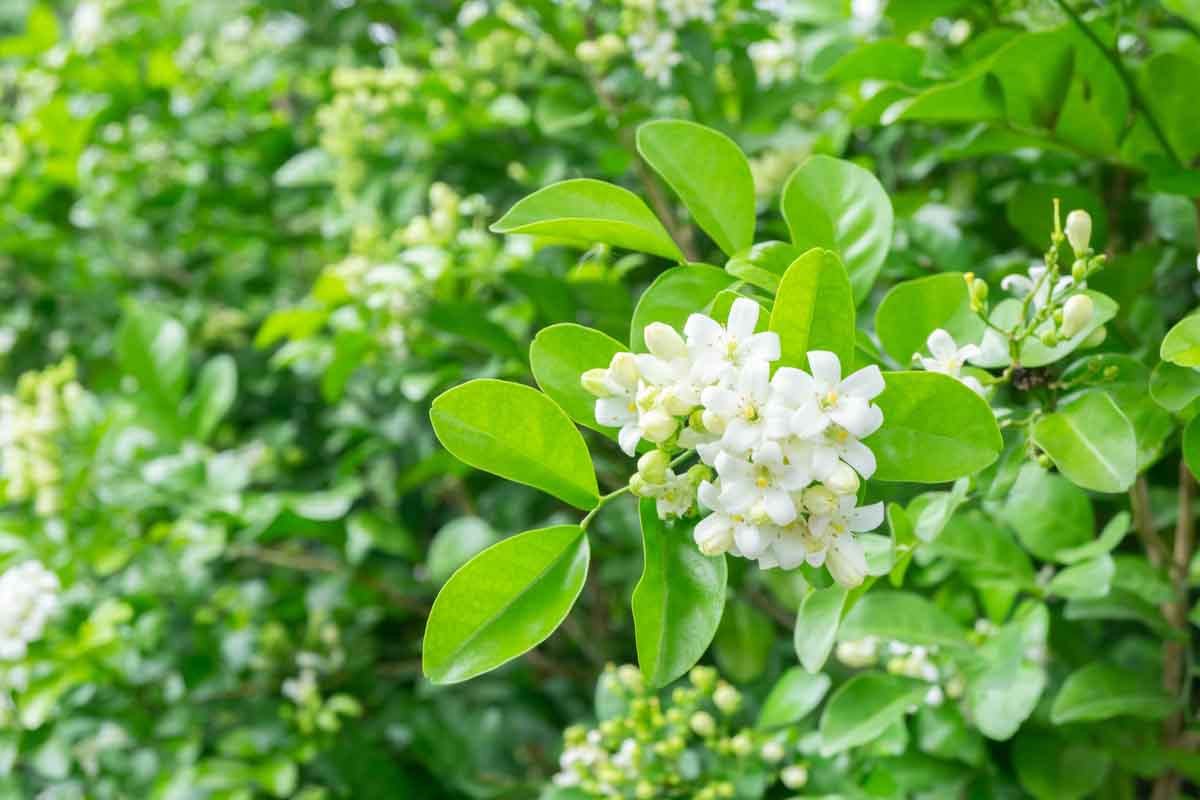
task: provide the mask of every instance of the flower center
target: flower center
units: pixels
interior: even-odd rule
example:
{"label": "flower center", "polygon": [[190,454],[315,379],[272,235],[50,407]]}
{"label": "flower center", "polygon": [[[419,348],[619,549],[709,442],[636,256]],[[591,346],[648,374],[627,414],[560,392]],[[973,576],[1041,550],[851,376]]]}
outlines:
{"label": "flower center", "polygon": [[831,389],[821,398],[820,403],[821,407],[826,410],[835,406],[836,406],[839,400],[839,396],[836,390]]}

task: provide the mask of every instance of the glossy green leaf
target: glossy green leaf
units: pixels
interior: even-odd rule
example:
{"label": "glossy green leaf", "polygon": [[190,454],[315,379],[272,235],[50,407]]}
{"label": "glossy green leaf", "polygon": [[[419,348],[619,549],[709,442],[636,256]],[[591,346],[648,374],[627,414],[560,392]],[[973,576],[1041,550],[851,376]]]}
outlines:
{"label": "glossy green leaf", "polygon": [[852,641],[871,637],[899,640],[909,644],[943,647],[967,647],[966,631],[945,612],[921,595],[899,591],[874,591],[866,594],[846,613],[838,633],[839,641]]}
{"label": "glossy green leaf", "polygon": [[655,120],[642,125],[637,129],[636,142],[639,153],[681,198],[696,223],[729,256],[753,244],[756,211],[754,185],[749,163],[737,144],[720,132],[689,121],[677,120]]}
{"label": "glossy green leaf", "polygon": [[781,351],[780,364],[808,370],[807,352],[814,350],[827,350],[835,353],[843,365],[852,364],[855,342],[855,315],[854,300],[846,271],[836,254],[831,251],[813,248],[797,258],[788,268],[780,284],[770,318],[770,329],[779,334]]}
{"label": "glossy green leaf", "polygon": [[188,343],[187,331],[178,321],[145,307],[129,305],[116,334],[115,353],[120,364],[126,373],[136,379],[140,393],[162,410],[176,411],[182,398],[187,381],[188,367],[187,347]]}
{"label": "glossy green leaf", "polygon": [[638,656],[643,674],[651,687],[661,687],[674,680],[691,668],[706,651],[721,622],[724,607],[727,570],[724,556],[710,557],[701,554],[692,541],[692,523],[684,522],[667,523],[658,518],[654,499],[642,498],[639,508],[644,550],[643,574],[633,592],[632,605]]}
{"label": "glossy green leaf", "polygon": [[584,389],[580,381],[581,375],[592,368],[606,368],[615,354],[626,350],[624,345],[602,332],[572,323],[562,323],[542,329],[530,344],[530,363],[534,377],[541,389],[565,411],[576,422],[615,438],[616,430],[599,425],[595,418],[595,397]]}
{"label": "glossy green leaf", "polygon": [[1015,741],[1012,750],[1012,761],[1022,787],[1037,800],[1074,800],[1091,796],[1104,784],[1110,763],[1109,754],[1076,737],[1063,737],[1050,730],[1033,728],[1022,732]]}
{"label": "glossy green leaf", "polygon": [[498,542],[500,538],[487,522],[476,516],[462,516],[454,519],[441,527],[430,542],[425,564],[430,580],[436,585],[441,585],[456,571],[479,553]]}
{"label": "glossy green leaf", "polygon": [[1157,404],[1168,411],[1175,414],[1184,413],[1200,398],[1200,370],[1176,365],[1166,361],[1160,361],[1154,368],[1150,376],[1149,390],[1152,397]]}
{"label": "glossy green leaf", "polygon": [[883,412],[883,427],[864,441],[876,454],[878,467],[874,477],[879,480],[933,483],[949,481],[975,473],[991,464],[999,455],[1003,442],[991,408],[979,395],[955,379],[938,373],[907,371],[884,374],[887,389],[875,400]]}
{"label": "glossy green leaf", "polygon": [[1051,711],[1052,722],[1059,725],[1083,721],[1096,721],[1121,716],[1129,716],[1145,719],[1161,719],[1173,711],[1177,704],[1151,676],[1135,673],[1106,662],[1098,661],[1076,670],[1067,677],[1054,701]]}
{"label": "glossy green leaf", "polygon": [[588,541],[582,529],[572,524],[521,533],[487,548],[456,572],[440,591],[429,614],[422,651],[423,673],[436,684],[457,683],[488,671],[524,653],[546,639],[563,621],[582,589],[587,573],[589,558]]}
{"label": "glossy green leaf", "polygon": [[800,721],[819,705],[831,685],[831,679],[823,673],[813,674],[799,667],[793,667],[785,672],[776,683],[764,701],[758,717],[756,727],[766,729],[787,726]]}
{"label": "glossy green leaf", "polygon": [[928,689],[928,684],[902,676],[876,672],[865,672],[854,675],[831,695],[820,720],[821,749],[822,755],[829,756],[872,741],[894,723],[903,718],[909,706],[919,702]]}
{"label": "glossy green leaf", "polygon": [[589,453],[580,433],[563,410],[542,393],[525,385],[480,378],[446,391],[433,402],[429,416],[439,440],[452,454],[469,465],[547,492],[572,505],[585,510],[595,506],[599,493]]}
{"label": "glossy green leaf", "polygon": [[1096,539],[1079,546],[1058,551],[1055,557],[1060,563],[1071,564],[1097,557],[1110,552],[1122,541],[1130,529],[1131,516],[1129,512],[1121,511],[1109,521]]}
{"label": "glossy green leaf", "polygon": [[663,322],[682,332],[687,319],[692,313],[704,313],[719,293],[735,283],[736,279],[722,270],[708,265],[694,264],[670,269],[662,273],[643,293],[633,313],[630,332],[630,342],[634,351],[645,351],[644,329],[651,322]]}
{"label": "glossy green leaf", "polygon": [[1011,738],[1036,707],[1047,680],[1045,668],[1025,657],[1030,650],[1044,650],[1049,623],[1049,615],[1044,605],[1027,603],[1013,621],[1005,625],[978,650],[980,665],[969,678],[966,697],[976,727],[988,738],[1002,741]]}
{"label": "glossy green leaf", "polygon": [[[1059,361],[1076,350],[1094,331],[1103,326],[1116,316],[1118,307],[1111,298],[1094,291],[1084,292],[1093,300],[1094,311],[1091,321],[1072,338],[1059,340],[1052,348],[1044,345],[1036,335],[1025,340],[1020,350],[1020,365],[1029,368],[1040,367]],[[989,327],[980,343],[981,354],[971,362],[981,367],[992,368],[1006,367],[1010,362],[1008,339]],[[1010,297],[994,305],[988,319],[996,326],[1007,331],[1012,329],[1019,317],[1021,301]],[[1037,332],[1053,324],[1048,320]]]}
{"label": "glossy green leaf", "polygon": [[827,659],[835,641],[847,594],[846,588],[837,583],[826,588],[814,588],[804,598],[797,613],[794,634],[794,648],[803,667],[811,673],[819,672]]}
{"label": "glossy green leaf", "polygon": [[826,76],[828,80],[839,81],[881,80],[913,85],[921,83],[920,72],[926,56],[926,51],[896,39],[882,39],[860,45],[840,58]]}
{"label": "glossy green leaf", "polygon": [[1027,245],[1039,254],[1050,248],[1053,226],[1053,199],[1060,199],[1061,217],[1063,221],[1071,210],[1082,209],[1088,212],[1093,222],[1091,245],[1096,252],[1102,252],[1107,239],[1107,215],[1103,202],[1093,193],[1076,185],[1062,184],[1043,184],[1025,183],[1010,197],[1006,206],[1006,213],[1009,223],[1021,234]]}
{"label": "glossy green leaf", "polygon": [[623,188],[606,182],[589,179],[572,179],[550,185],[518,201],[491,229],[496,233],[537,235],[585,248],[599,242],[683,262],[683,255],[660,222],[638,196]]}
{"label": "glossy green leaf", "polygon": [[1113,558],[1106,553],[1090,559],[1078,562],[1065,568],[1055,576],[1046,589],[1051,594],[1067,598],[1095,598],[1107,595],[1111,587],[1115,569]]}
{"label": "glossy green leaf", "polygon": [[978,732],[970,728],[956,704],[944,703],[937,706],[924,705],[919,709],[916,717],[917,727],[917,738],[920,749],[924,752],[937,757],[962,761],[972,766],[979,766],[987,756],[983,740]]}
{"label": "glossy green leaf", "polygon": [[975,122],[1001,120],[1004,115],[1004,99],[1002,86],[997,78],[989,72],[982,72],[954,82],[939,85],[929,89],[914,97],[899,101],[888,107],[881,117],[881,121],[885,126],[901,120],[940,122]]}
{"label": "glossy green leaf", "polygon": [[793,243],[802,250],[817,247],[835,251],[844,262],[857,303],[863,301],[873,284],[891,245],[893,225],[893,210],[890,200],[875,176],[855,164],[827,156],[818,155],[812,157],[793,172],[784,188],[781,206]]}
{"label": "glossy green leaf", "polygon": [[799,249],[788,243],[776,241],[768,241],[757,244],[732,256],[725,265],[725,270],[730,274],[745,282],[764,289],[774,294],[778,289],[782,278],[787,269],[802,254]]}
{"label": "glossy green leaf", "polygon": [[967,285],[961,273],[945,273],[907,281],[896,286],[883,298],[876,312],[875,321],[876,332],[885,351],[902,366],[910,365],[915,353],[927,354],[926,338],[936,329],[945,329],[961,345],[979,343],[985,328],[983,321],[971,311]]}
{"label": "glossy green leaf", "polygon": [[1137,475],[1137,443],[1133,426],[1105,392],[1088,392],[1066,407],[1038,419],[1032,430],[1033,441],[1051,458],[1061,473],[1081,487],[1100,492],[1123,492],[1131,486]]}
{"label": "glossy green leaf", "polygon": [[1193,314],[1179,321],[1168,331],[1160,346],[1160,357],[1165,361],[1184,367],[1193,368],[1200,367],[1200,314]]}
{"label": "glossy green leaf", "polygon": [[231,356],[221,353],[206,362],[198,375],[195,389],[189,401],[190,406],[189,421],[190,428],[196,438],[207,442],[221,421],[232,407],[237,395],[237,375],[236,364]]}
{"label": "glossy green leaf", "polygon": [[1030,584],[1033,579],[1032,564],[1028,556],[1009,532],[986,515],[975,510],[953,516],[940,536],[928,545],[928,551],[942,557],[952,559],[971,574],[991,578],[1003,578],[1019,585]]}
{"label": "glossy green leaf", "polygon": [[725,604],[725,609],[713,642],[713,654],[718,667],[732,682],[747,683],[757,679],[765,672],[774,640],[774,623],[759,610],[745,602],[735,601]]}
{"label": "glossy green leaf", "polygon": [[1182,446],[1183,457],[1189,469],[1194,477],[1200,476],[1200,415],[1190,421],[1184,430]]}
{"label": "glossy green leaf", "polygon": [[1094,528],[1094,519],[1090,501],[1085,492],[1061,476],[1047,472],[1036,464],[1026,464],[1022,469],[1006,500],[1000,515],[1017,533],[1019,539],[1028,551],[1042,560],[1054,560],[1060,551],[1080,546],[1092,540]]}
{"label": "glossy green leaf", "polygon": [[1177,158],[1184,165],[1191,165],[1200,152],[1200,144],[1195,132],[1200,129],[1200,106],[1195,101],[1196,88],[1195,80],[1200,68],[1200,60],[1180,52],[1158,52],[1146,62],[1142,71],[1143,91]]}
{"label": "glossy green leaf", "polygon": [[1082,381],[1084,385],[1093,384],[1096,389],[1086,390],[1106,393],[1132,426],[1136,447],[1137,472],[1142,472],[1160,458],[1175,427],[1171,415],[1160,406],[1147,391],[1151,379],[1149,370],[1139,361],[1131,356],[1117,353],[1102,353],[1075,360],[1062,374],[1062,382]]}

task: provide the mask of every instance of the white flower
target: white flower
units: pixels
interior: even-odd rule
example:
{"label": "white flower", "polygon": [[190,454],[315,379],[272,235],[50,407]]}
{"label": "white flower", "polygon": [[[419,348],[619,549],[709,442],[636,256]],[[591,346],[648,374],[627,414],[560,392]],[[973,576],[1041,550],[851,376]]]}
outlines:
{"label": "white flower", "polygon": [[776,566],[786,570],[794,569],[806,561],[813,566],[819,566],[824,563],[826,555],[826,544],[813,535],[804,517],[797,517],[793,523],[772,531],[770,550],[759,557],[759,568],[767,569]]}
{"label": "white flower", "polygon": [[647,496],[655,498],[657,515],[661,519],[677,518],[687,515],[693,507],[696,494],[696,490],[692,482],[687,475],[676,475],[673,471],[667,468],[664,479],[661,483],[651,485]]}
{"label": "white flower", "polygon": [[767,434],[767,419],[766,410],[770,394],[770,367],[766,361],[752,361],[738,373],[734,387],[710,386],[701,393],[701,401],[704,407],[703,421],[706,428],[721,433],[720,446],[737,455],[745,454],[759,445]]}
{"label": "white flower", "polygon": [[862,639],[845,641],[838,643],[836,653],[837,659],[847,666],[854,668],[862,668],[872,666],[876,663],[878,656],[879,642],[875,637],[869,636]]}
{"label": "white flower", "polygon": [[629,40],[630,49],[638,66],[648,80],[656,81],[663,89],[670,85],[672,69],[682,61],[682,56],[675,50],[676,38],[672,31],[648,31],[630,35]]}
{"label": "white flower", "polygon": [[722,490],[719,484],[702,481],[698,491],[699,500],[713,512],[698,523],[694,530],[694,538],[701,551],[707,555],[714,555],[724,552],[730,552],[737,556],[756,559],[767,549],[773,540],[772,531],[766,526],[753,524],[743,515],[730,511],[721,500]]}
{"label": "white flower", "polygon": [[862,507],[856,507],[856,498],[852,496],[840,496],[837,510],[827,515],[814,514],[808,522],[813,535],[827,542],[826,564],[834,579],[846,586],[857,586],[866,575],[867,566],[862,546],[852,534],[874,530],[883,522],[884,508],[882,502]]}
{"label": "white flower", "polygon": [[811,480],[806,470],[787,461],[779,444],[775,442],[768,442],[752,450],[750,462],[743,460],[723,451],[715,458],[715,466],[720,477],[722,489],[720,502],[730,513],[747,516],[757,524],[764,524],[768,519],[777,525],[786,525],[795,520],[797,511],[790,493],[804,488]]}
{"label": "white flower", "polygon": [[600,368],[586,371],[580,379],[585,389],[598,397],[595,408],[596,421],[601,425],[619,428],[618,442],[624,452],[631,456],[635,453],[638,441],[642,438],[637,401],[637,394],[640,376],[635,357],[630,353],[618,353],[613,356],[607,369]]}
{"label": "white flower", "polygon": [[702,314],[691,314],[685,324],[684,331],[697,379],[706,383],[732,380],[739,370],[753,362],[771,362],[779,359],[781,350],[778,334],[774,332],[754,333],[761,309],[757,303],[747,298],[739,298],[732,303],[726,327],[722,326],[712,318]]}
{"label": "white flower", "polygon": [[972,344],[967,344],[959,347],[951,335],[943,329],[938,328],[927,337],[926,345],[932,357],[925,357],[918,353],[914,353],[914,358],[918,359],[923,368],[929,371],[947,375],[963,383],[977,393],[983,393],[982,384],[973,376],[961,376],[961,370],[965,363],[981,354],[979,346]]}
{"label": "white flower", "polygon": [[714,22],[716,18],[715,9],[715,0],[661,0],[661,6],[667,16],[669,24],[675,28],[681,27],[693,19],[709,23]]}
{"label": "white flower", "polygon": [[796,40],[791,36],[790,32],[781,30],[777,32],[778,37],[754,42],[747,47],[747,53],[754,67],[758,87],[765,89],[777,84],[787,83],[794,79],[798,73],[798,66],[801,61]]}
{"label": "white flower", "polygon": [[37,561],[28,561],[7,570],[0,578],[0,660],[12,660],[24,658],[28,645],[41,638],[46,623],[59,606],[58,593],[60,585],[58,578]]}
{"label": "white flower", "polygon": [[884,390],[885,384],[879,368],[873,365],[860,369],[842,380],[840,362],[836,354],[826,351],[811,351],[808,355],[813,381],[811,389],[805,393],[811,398],[791,417],[791,431],[802,438],[815,437],[834,424],[857,437],[865,437],[879,428],[883,421],[881,409],[871,401]]}
{"label": "white flower", "polygon": [[1059,300],[1074,283],[1073,277],[1069,276],[1060,277],[1051,288],[1048,280],[1042,280],[1048,269],[1044,266],[1032,266],[1027,275],[1013,274],[1004,277],[1001,282],[1001,288],[1021,299],[1038,287],[1032,301],[1035,308],[1040,310],[1049,302]]}

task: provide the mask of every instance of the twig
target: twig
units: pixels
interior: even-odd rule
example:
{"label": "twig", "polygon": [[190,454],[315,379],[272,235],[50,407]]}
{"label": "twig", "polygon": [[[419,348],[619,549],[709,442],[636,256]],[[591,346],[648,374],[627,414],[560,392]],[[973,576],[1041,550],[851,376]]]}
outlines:
{"label": "twig", "polygon": [[777,605],[761,591],[756,588],[747,590],[746,595],[751,603],[770,616],[786,629],[790,630],[795,627],[795,618],[784,609]]}
{"label": "twig", "polygon": [[1153,566],[1161,568],[1167,560],[1167,551],[1162,539],[1157,535],[1151,511],[1148,485],[1144,476],[1139,476],[1130,491],[1131,506],[1136,530],[1147,552],[1148,559]]}

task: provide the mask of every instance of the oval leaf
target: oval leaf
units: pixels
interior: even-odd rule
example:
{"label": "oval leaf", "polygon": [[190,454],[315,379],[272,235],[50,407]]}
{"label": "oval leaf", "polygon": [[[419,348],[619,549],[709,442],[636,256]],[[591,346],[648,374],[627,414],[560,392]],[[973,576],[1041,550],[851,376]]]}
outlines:
{"label": "oval leaf", "polygon": [[862,302],[873,284],[890,247],[893,229],[893,209],[887,194],[873,174],[855,164],[828,156],[818,155],[812,157],[793,172],[783,190],[782,210],[794,244],[802,250],[817,246],[838,252],[846,267],[856,300]]}
{"label": "oval leaf", "polygon": [[1165,361],[1184,367],[1200,367],[1200,314],[1194,314],[1176,323],[1167,333],[1160,346],[1160,357]]}
{"label": "oval leaf", "polygon": [[607,367],[615,354],[626,350],[625,346],[613,338],[597,330],[572,323],[561,323],[542,329],[534,339],[530,347],[530,363],[535,380],[545,393],[561,407],[575,421],[616,439],[616,429],[599,425],[595,418],[596,398],[584,389],[580,381],[581,375],[589,369]]}
{"label": "oval leaf", "polygon": [[778,289],[782,278],[787,269],[802,253],[799,249],[788,243],[776,241],[768,241],[754,245],[730,258],[725,266],[725,270],[730,274],[750,284],[764,289],[774,294]]}
{"label": "oval leaf", "polygon": [[542,490],[574,506],[586,510],[595,507],[599,494],[591,459],[581,434],[564,412],[544,394],[524,385],[489,379],[478,379],[449,390],[433,401],[430,416],[436,435],[449,452],[469,465]]}
{"label": "oval leaf", "polygon": [[919,701],[928,690],[928,684],[909,678],[878,672],[858,673],[835,691],[825,708],[820,721],[819,730],[822,738],[821,753],[827,756],[873,741],[891,725],[902,719],[908,707]]}
{"label": "oval leaf", "polygon": [[874,477],[879,480],[930,483],[950,481],[972,474],[990,465],[999,456],[1003,442],[991,408],[979,395],[961,383],[946,375],[928,372],[903,371],[884,374],[886,390],[875,400],[883,412],[883,427],[863,442],[875,452],[878,464]]}
{"label": "oval leaf", "polygon": [[497,667],[541,643],[559,626],[581,592],[590,560],[587,537],[579,526],[565,525],[521,533],[489,547],[454,573],[439,593],[430,612],[423,643],[422,658],[424,675],[437,684],[458,683]]}
{"label": "oval leaf", "polygon": [[967,645],[966,633],[948,614],[920,595],[897,591],[881,591],[865,594],[845,616],[838,634],[839,641],[851,641],[872,637],[900,640],[909,644],[944,647],[961,647]]}
{"label": "oval leaf", "polygon": [[827,350],[835,353],[842,364],[849,365],[853,362],[855,339],[855,319],[854,300],[846,271],[834,252],[813,248],[797,258],[787,269],[780,284],[770,319],[770,330],[779,333],[781,350],[780,364],[808,369],[807,353],[811,350]]}
{"label": "oval leaf", "polygon": [[587,248],[598,242],[682,261],[682,254],[661,223],[638,196],[620,186],[592,179],[572,179],[553,184],[537,191],[517,202],[491,229],[498,233],[525,234],[549,237],[564,243]]}
{"label": "oval leaf", "polygon": [[636,136],[637,150],[682,200],[698,226],[708,234],[724,253],[731,255],[748,247],[753,243],[756,211],[754,185],[749,163],[737,144],[724,134],[696,123],[680,120],[658,120],[639,126]]}
{"label": "oval leaf", "polygon": [[948,331],[959,345],[979,343],[986,325],[971,309],[966,283],[961,273],[945,273],[900,283],[883,298],[876,312],[875,323],[876,332],[885,351],[898,363],[906,366],[910,364],[915,353],[926,353],[926,338],[938,328]]}
{"label": "oval leaf", "polygon": [[1062,410],[1040,418],[1034,426],[1032,433],[1033,440],[1053,461],[1063,475],[1081,487],[1100,492],[1123,492],[1131,486],[1137,475],[1137,444],[1133,427],[1127,418],[1106,393],[1097,391],[1086,394]]}
{"label": "oval leaf", "polygon": [[1060,552],[1086,544],[1093,540],[1094,518],[1090,500],[1085,492],[1061,476],[1049,473],[1037,464],[1030,463],[1023,466],[1005,501],[1001,516],[1016,532],[1020,541],[1029,552],[1043,560],[1056,560]]}
{"label": "oval leaf", "polygon": [[833,646],[847,595],[847,589],[838,583],[829,587],[813,589],[805,596],[798,610],[794,632],[794,648],[803,667],[811,673],[820,672]]}
{"label": "oval leaf", "polygon": [[724,556],[711,558],[701,554],[692,541],[691,524],[686,522],[668,523],[658,519],[654,499],[642,498],[639,508],[644,548],[644,566],[642,575],[633,593],[632,602],[638,658],[644,676],[651,687],[661,687],[681,676],[698,661],[710,644],[721,620],[724,607],[727,570]]}
{"label": "oval leaf", "polygon": [[1147,677],[1104,662],[1096,662],[1077,670],[1067,677],[1054,701],[1051,711],[1051,720],[1057,725],[1083,721],[1095,721],[1120,716],[1130,716],[1145,719],[1161,719],[1172,712],[1177,705],[1162,688]]}
{"label": "oval leaf", "polygon": [[663,322],[681,331],[688,317],[693,313],[705,311],[719,293],[737,281],[724,271],[708,265],[692,264],[670,269],[664,272],[646,289],[635,308],[631,324],[630,339],[632,348],[637,351],[645,351],[644,328],[651,322]]}
{"label": "oval leaf", "polygon": [[818,705],[825,695],[831,684],[830,678],[823,673],[811,674],[800,667],[793,667],[783,674],[771,690],[763,704],[757,720],[757,728],[772,728],[790,725],[800,721]]}

